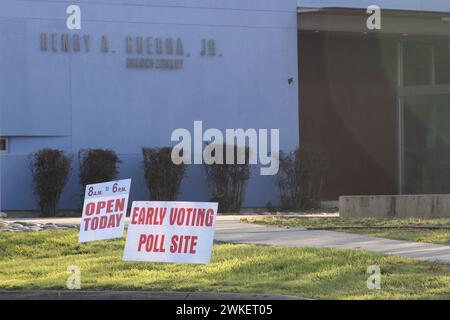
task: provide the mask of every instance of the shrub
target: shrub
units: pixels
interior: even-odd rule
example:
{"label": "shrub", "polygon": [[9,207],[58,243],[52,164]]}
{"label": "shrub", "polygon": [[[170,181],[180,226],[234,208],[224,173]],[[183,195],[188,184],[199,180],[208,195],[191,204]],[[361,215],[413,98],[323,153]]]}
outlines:
{"label": "shrub", "polygon": [[322,185],[323,171],[325,167],[325,163],[320,159],[317,152],[308,148],[299,148],[292,152],[280,154],[280,170],[278,176],[277,182],[280,192],[280,201],[283,210],[299,210],[310,209],[316,207],[318,198]]}
{"label": "shrub", "polygon": [[50,149],[43,149],[29,156],[29,167],[31,171],[34,183],[35,193],[38,198],[38,203],[41,213],[45,216],[56,216],[56,208],[65,185],[66,184],[71,167],[71,158],[65,155],[63,151]]}
{"label": "shrub", "polygon": [[116,180],[118,173],[118,164],[121,162],[115,152],[111,150],[97,149],[86,149],[84,150],[80,150],[78,154],[80,167],[79,177],[82,188],[82,192],[83,198],[86,185],[111,181]]}
{"label": "shrub", "polygon": [[272,202],[270,201],[268,201],[265,205],[265,207],[269,213],[275,213],[277,212],[277,208],[273,206]]}
{"label": "shrub", "polygon": [[142,149],[144,161],[145,181],[150,192],[150,200],[161,201],[173,201],[177,199],[182,181],[185,175],[186,169],[186,165],[184,164],[177,165],[173,163],[171,157],[172,147],[165,147],[163,148],[144,148]]}
{"label": "shrub", "polygon": [[[248,181],[250,177],[249,151],[248,147],[239,147],[234,146],[234,164],[204,164],[206,174],[211,190],[212,196],[211,201],[218,202],[219,206],[218,211],[222,213],[239,213],[241,209]],[[239,150],[245,155],[244,164],[237,164],[237,159]],[[226,155],[226,150],[231,147],[224,144],[220,146],[216,146],[216,148],[222,147],[223,155]]]}

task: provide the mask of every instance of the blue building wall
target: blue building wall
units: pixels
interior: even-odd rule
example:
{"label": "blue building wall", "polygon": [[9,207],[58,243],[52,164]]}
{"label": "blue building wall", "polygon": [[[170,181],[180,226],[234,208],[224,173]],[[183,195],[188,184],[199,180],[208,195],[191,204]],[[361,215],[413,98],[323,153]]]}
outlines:
{"label": "blue building wall", "polygon": [[[186,128],[192,131],[194,120],[203,120],[204,128],[280,128],[280,149],[292,151],[298,144],[297,0],[106,0],[88,1],[2,0],[0,7],[0,135],[10,138],[9,153],[0,155],[1,187],[0,210],[28,210],[37,208],[26,158],[29,154],[45,147],[61,149],[73,155],[73,169],[60,203],[61,210],[79,208],[79,194],[77,152],[83,148],[110,148],[115,150],[121,159],[120,178],[133,178],[131,200],[146,199],[148,192],[143,180],[141,148],[171,145],[170,136],[175,128]],[[184,68],[179,70],[131,69],[126,67],[126,59],[137,54],[127,54],[126,47],[126,36],[156,37],[182,39],[184,48]],[[92,48],[88,52],[61,51],[60,42],[57,53],[51,50],[41,51],[41,33],[57,33],[59,42],[62,33],[90,35]],[[252,175],[244,205],[250,207],[262,206],[268,201],[277,202],[278,194],[274,177],[262,177],[255,168]],[[209,196],[201,165],[191,165],[182,188],[181,200],[207,200]],[[69,4],[80,5],[82,12],[81,30],[66,30],[66,9]],[[215,57],[200,55],[202,39],[215,39],[217,53]],[[109,53],[101,52],[101,41],[103,34],[108,37]],[[295,79],[292,84],[287,83],[289,78]]]}

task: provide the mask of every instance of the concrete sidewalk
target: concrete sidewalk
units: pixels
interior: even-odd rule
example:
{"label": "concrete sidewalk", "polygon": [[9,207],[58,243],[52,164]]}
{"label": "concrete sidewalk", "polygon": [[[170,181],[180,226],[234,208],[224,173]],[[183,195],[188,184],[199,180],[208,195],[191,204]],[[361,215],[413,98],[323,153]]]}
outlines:
{"label": "concrete sidewalk", "polygon": [[141,291],[92,291],[70,290],[44,290],[40,291],[0,291],[0,300],[306,300],[295,296],[282,295],[260,294],[223,293],[209,292],[163,292]]}
{"label": "concrete sidewalk", "polygon": [[[310,230],[291,228],[292,229],[251,224],[241,222],[240,219],[261,216],[217,216],[215,239],[222,242],[282,246],[307,247],[323,247],[362,250],[400,256],[419,260],[446,263],[450,263],[450,246],[394,240],[373,237],[339,232],[315,230]],[[29,219],[10,219],[16,221],[25,221],[41,223],[70,224],[80,224],[80,218],[60,218],[48,219],[33,218]]]}
{"label": "concrete sidewalk", "polygon": [[323,247],[362,250],[400,256],[419,260],[446,263],[450,263],[450,246],[413,242],[386,239],[340,232],[316,230],[310,230],[291,228],[268,227],[266,226],[243,223],[236,220],[227,220],[225,221],[218,221],[216,225],[216,240],[231,243],[242,243],[262,245],[303,247],[314,247],[321,248]]}

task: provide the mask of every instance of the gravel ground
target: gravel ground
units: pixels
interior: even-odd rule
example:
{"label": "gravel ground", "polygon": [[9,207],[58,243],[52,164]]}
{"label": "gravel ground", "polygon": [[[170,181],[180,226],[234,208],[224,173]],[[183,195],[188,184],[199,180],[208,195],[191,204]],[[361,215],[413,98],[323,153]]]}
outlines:
{"label": "gravel ground", "polygon": [[63,224],[45,223],[23,222],[16,222],[1,220],[0,223],[0,233],[3,232],[36,232],[51,231],[62,230],[77,229],[80,227],[76,224]]}

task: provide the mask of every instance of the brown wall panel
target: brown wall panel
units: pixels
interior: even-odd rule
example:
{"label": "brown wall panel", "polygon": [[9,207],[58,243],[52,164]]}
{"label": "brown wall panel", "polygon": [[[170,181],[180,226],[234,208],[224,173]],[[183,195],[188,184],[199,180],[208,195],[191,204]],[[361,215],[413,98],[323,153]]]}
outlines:
{"label": "brown wall panel", "polygon": [[314,34],[299,33],[300,83],[300,140],[302,145],[319,149],[328,166],[324,179],[321,199],[326,200],[335,200],[341,195],[393,194],[398,192],[397,172],[398,162],[398,139],[396,81],[397,75],[397,46],[395,40],[382,40],[372,37],[360,36]]}

